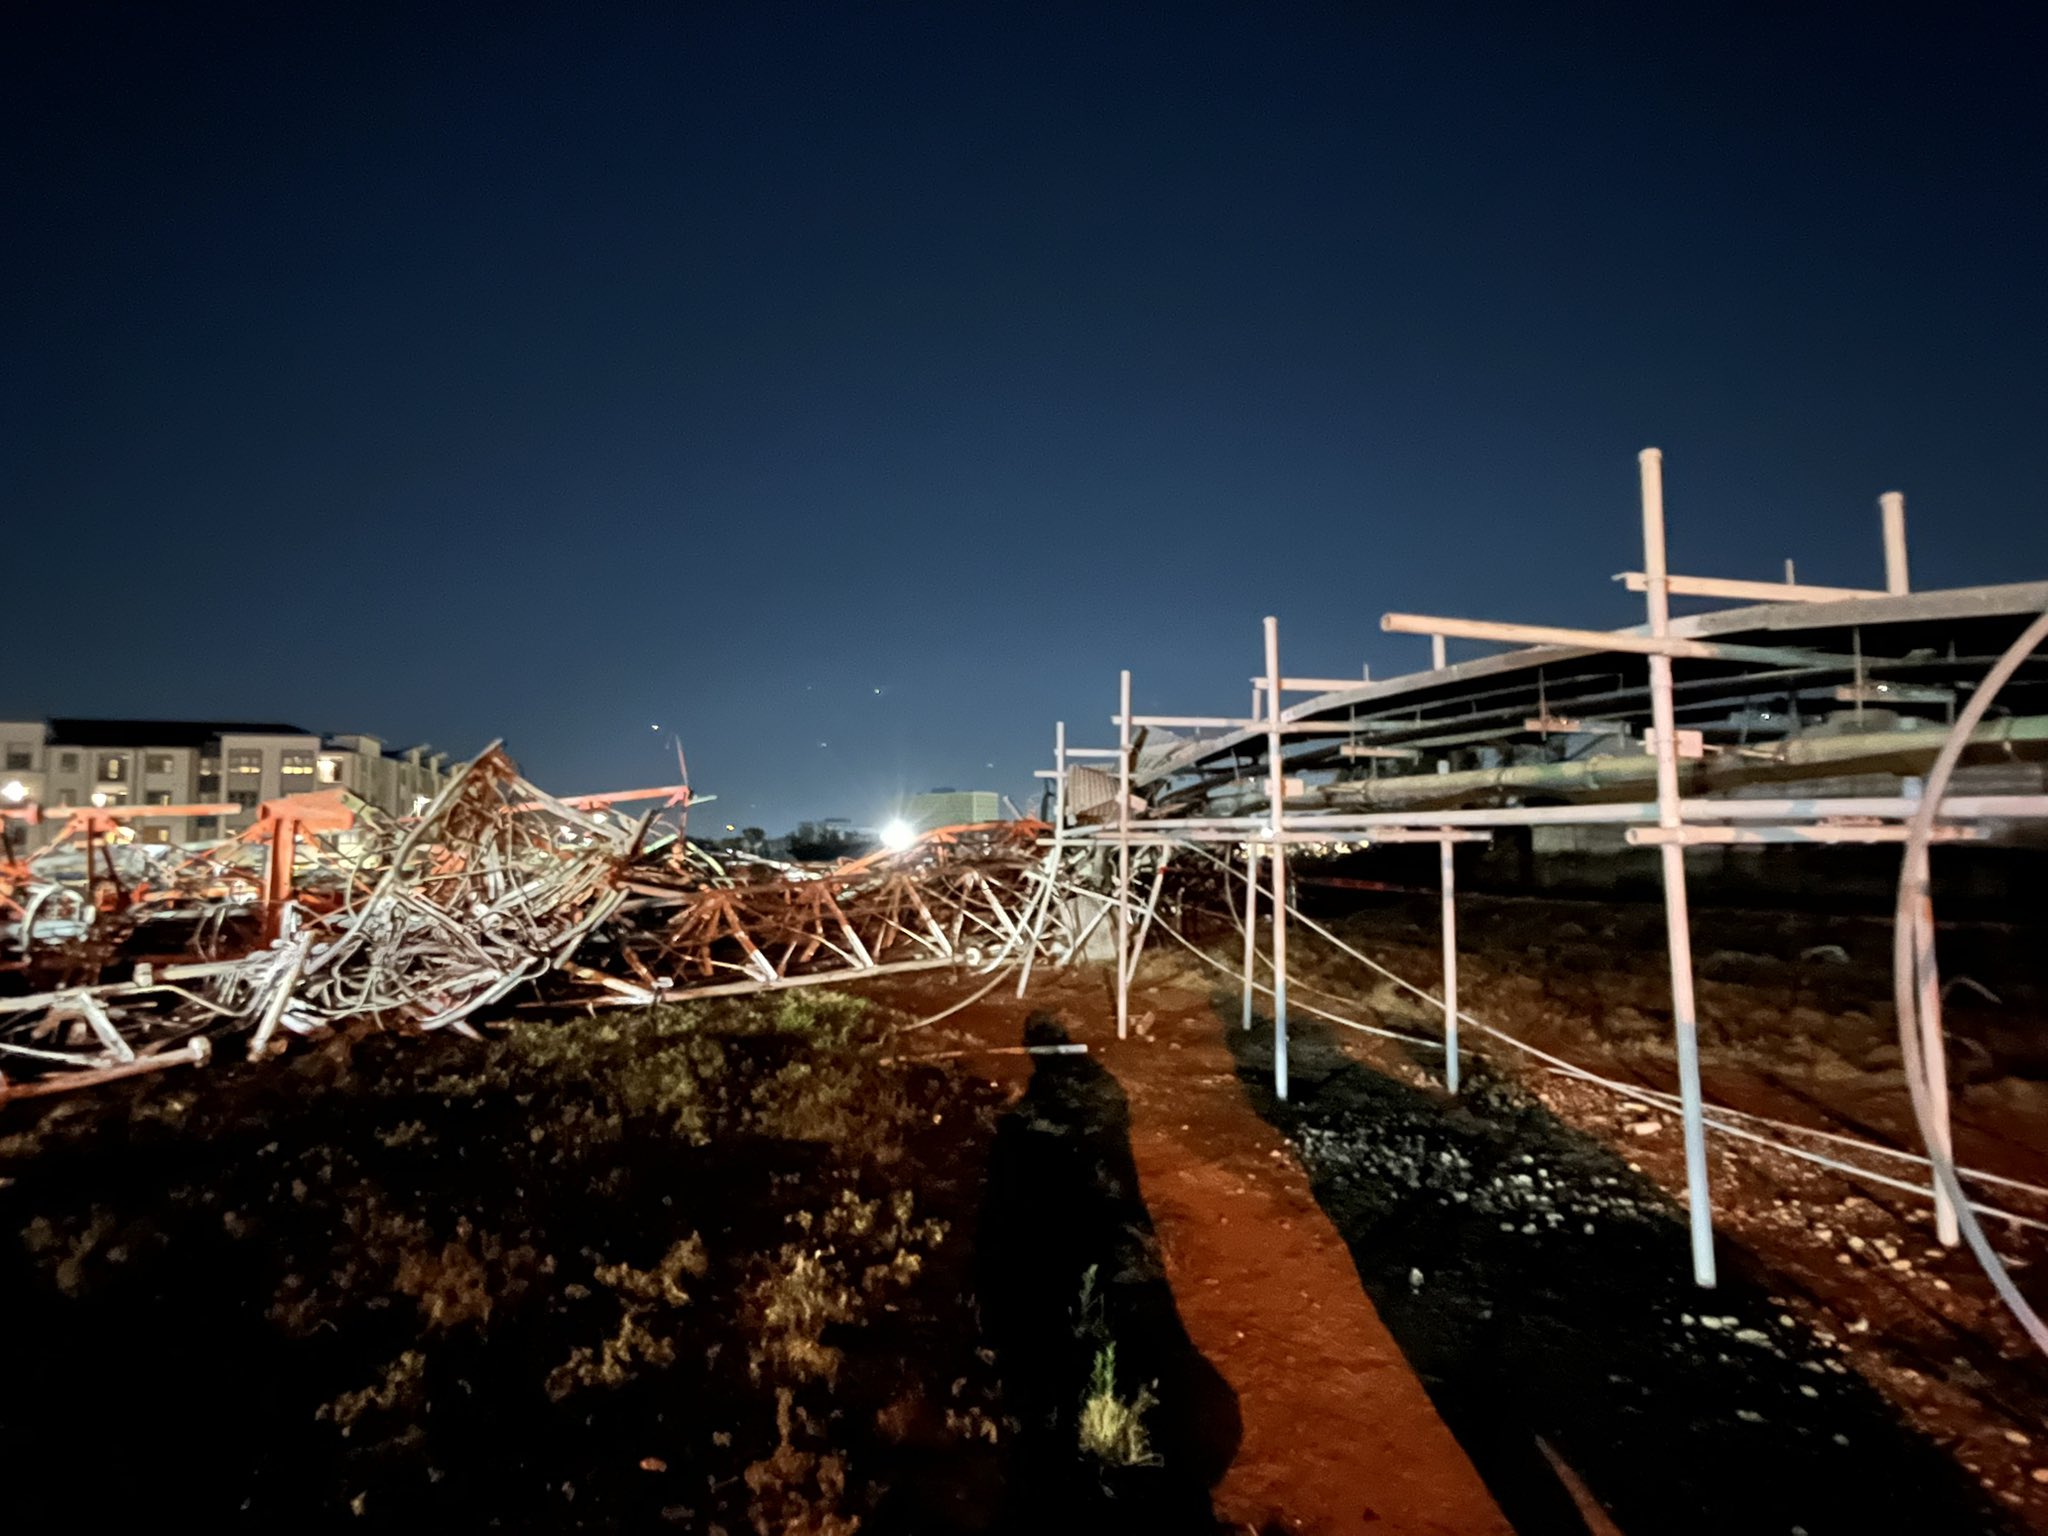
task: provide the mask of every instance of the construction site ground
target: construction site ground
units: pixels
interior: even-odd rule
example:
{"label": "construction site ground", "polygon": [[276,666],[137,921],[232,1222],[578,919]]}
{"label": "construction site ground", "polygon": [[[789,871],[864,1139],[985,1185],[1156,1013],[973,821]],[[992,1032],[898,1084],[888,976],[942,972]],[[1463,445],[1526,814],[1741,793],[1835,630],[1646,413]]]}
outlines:
{"label": "construction site ground", "polygon": [[[1967,1255],[1937,1246],[1925,1203],[1720,1137],[1712,1144],[1721,1285],[1693,1288],[1681,1213],[1682,1151],[1671,1117],[1484,1047],[1455,1103],[1439,1087],[1440,1054],[1296,1015],[1289,1101],[1272,1098],[1269,1019],[1241,1032],[1231,979],[1185,951],[1145,961],[1123,1042],[1101,969],[1041,972],[1023,1003],[1006,982],[946,1019],[905,1029],[961,997],[958,976],[872,984],[865,1005],[814,993],[516,1024],[487,1040],[343,1039],[260,1070],[217,1066],[9,1108],[0,1134],[0,1296],[9,1368],[0,1382],[4,1494],[16,1518],[186,1516],[221,1528],[800,1531],[1204,1530],[1425,1532],[2048,1531],[2048,1388]],[[1858,939],[1816,956],[1811,932],[1786,927],[1766,942],[1737,935],[1703,962],[1702,1030],[1710,1097],[1763,1115],[1910,1140],[1876,972]],[[1618,908],[1468,902],[1465,1001],[1474,1014],[1606,1076],[1671,1086],[1658,951]],[[1958,1003],[1961,1160],[2031,1180],[2047,1101],[2025,1044],[2032,1021],[1981,965],[1999,1005]],[[1297,996],[1365,1023],[1427,1035],[1441,1024],[1428,1006],[1317,941],[1296,936]],[[1392,899],[1331,921],[1398,973],[1435,984],[1428,909]],[[1114,1398],[1147,1404],[1126,1466],[1081,1451],[1078,1421],[1108,1349]],[[1991,1225],[2030,1285],[2039,1235]]]}

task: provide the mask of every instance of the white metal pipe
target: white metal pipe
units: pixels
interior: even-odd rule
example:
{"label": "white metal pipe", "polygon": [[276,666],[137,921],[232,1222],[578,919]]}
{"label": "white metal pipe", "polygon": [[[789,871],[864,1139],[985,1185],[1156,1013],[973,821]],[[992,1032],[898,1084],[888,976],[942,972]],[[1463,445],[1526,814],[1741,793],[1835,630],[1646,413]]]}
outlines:
{"label": "white metal pipe", "polygon": [[[1897,827],[1740,826],[1667,828],[1631,826],[1624,831],[1627,843],[1651,848],[1667,843],[1713,846],[1807,843],[1832,845],[1901,843],[1907,840]],[[1491,830],[1463,829],[1451,835],[1445,828],[1398,826],[1306,826],[1292,821],[1280,839],[1290,844],[1353,843],[1364,846],[1415,842],[1434,843],[1449,835],[1456,841],[1491,841]],[[1234,843],[1243,840],[1247,829],[1160,826],[1136,822],[1130,839],[1134,847],[1179,842]],[[1990,840],[1982,828],[1937,826],[1932,840],[1941,843],[1984,842]],[[1080,833],[1072,841],[1098,844],[1116,836],[1115,827]],[[1249,829],[1261,842],[1270,843],[1274,837],[1264,826]]]}
{"label": "white metal pipe", "polygon": [[1910,590],[1905,524],[1905,509],[1903,492],[1884,492],[1879,499],[1884,547],[1886,590],[1889,594],[1907,594]]}
{"label": "white metal pipe", "polygon": [[1245,839],[1245,1028],[1251,1028],[1251,995],[1257,952],[1260,948],[1260,846]]}
{"label": "white metal pipe", "polygon": [[[1899,824],[1883,825],[1685,826],[1673,829],[1661,827],[1629,827],[1624,838],[1630,845],[1653,846],[1674,842],[1682,846],[1712,846],[1797,843],[1838,844],[1903,843],[1907,838],[1907,828]],[[1935,829],[1935,840],[1945,842],[1984,841],[1988,835],[1984,828],[1968,826],[1943,826]]]}
{"label": "white metal pipe", "polygon": [[[1667,924],[1667,939],[1687,1173],[1688,1205],[1696,1285],[1710,1289],[1716,1282],[1700,1071],[1688,901],[1682,847],[1675,841],[1660,845]],[[1652,638],[1668,636],[1669,620],[1661,450],[1647,447],[1639,456],[1648,620]],[[1651,654],[1649,668],[1653,723],[1656,733],[1658,825],[1670,831],[1680,827],[1682,816],[1678,774],[1671,654]]]}
{"label": "white metal pipe", "polygon": [[[1882,591],[1796,584],[1789,576],[1785,582],[1777,583],[1731,579],[1666,575],[1667,591],[1672,594],[1764,602],[1826,602],[1886,596]],[[1617,577],[1632,592],[1646,592],[1648,578],[1643,572],[1622,572]]]}
{"label": "white metal pipe", "polygon": [[1446,1055],[1445,1082],[1448,1091],[1455,1096],[1460,1088],[1458,1043],[1458,972],[1455,899],[1454,836],[1445,836],[1440,842],[1441,923],[1442,935],[1444,1046]]}
{"label": "white metal pipe", "polygon": [[[1449,832],[1439,829],[1401,829],[1362,831],[1353,833],[1304,831],[1292,827],[1278,835],[1278,841],[1290,845],[1320,846],[1336,842],[1366,847],[1383,844],[1438,843],[1447,836],[1455,842],[1490,842],[1490,833],[1465,831]],[[1243,831],[1200,829],[1155,834],[1146,823],[1136,823],[1129,842],[1133,848],[1203,844],[1230,845],[1245,840]],[[1253,832],[1259,843],[1270,845],[1277,839],[1270,831],[1262,827]],[[1108,828],[1108,837],[1077,837],[1074,841],[1102,844],[1115,835],[1115,828]]]}
{"label": "white metal pipe", "polygon": [[1662,633],[1645,634],[1390,612],[1382,615],[1381,625],[1384,632],[1447,636],[1521,646],[1551,646],[1591,651],[1782,665],[1807,665],[1816,659],[1813,653],[1782,647],[1765,647],[1693,640]]}
{"label": "white metal pipe", "polygon": [[[1487,827],[1653,823],[1659,813],[1655,802],[1620,802],[1577,805],[1376,812],[1296,813],[1289,823],[1297,829],[1326,828],[1333,830],[1397,827],[1425,830],[1439,826]],[[1681,818],[1686,822],[1761,821],[1816,821],[1828,818],[1859,817],[1901,820],[1912,816],[1919,802],[1911,798],[1870,796],[1799,799],[1688,799],[1681,802]],[[1950,796],[1940,810],[1941,822],[2048,818],[2048,795]],[[1237,817],[1160,818],[1142,823],[1147,830],[1230,828],[1256,832],[1266,825],[1260,817],[1248,815]]]}
{"label": "white metal pipe", "polygon": [[[1250,729],[1262,724],[1261,720],[1216,716],[1185,716],[1146,715],[1132,717],[1130,724],[1141,727]],[[1120,717],[1112,717],[1111,723],[1120,725],[1124,723]]]}
{"label": "white metal pipe", "polygon": [[1025,915],[1025,943],[1016,994],[1020,1001],[1026,994],[1040,943],[1044,923],[1053,902],[1062,851],[1056,841],[1047,853],[1042,890],[1034,893],[1035,905],[1027,904]]}
{"label": "white metal pipe", "polygon": [[1099,903],[1093,914],[1078,930],[1061,964],[1063,970],[1081,956],[1097,928],[1115,904],[1092,891],[1084,893]]}
{"label": "white metal pipe", "polygon": [[[1915,968],[1919,995],[1919,1040],[1930,1105],[1928,1133],[1931,1157],[1953,1161],[1953,1151],[1940,985],[1930,887],[1923,878],[1914,907]],[[1956,1247],[1961,1240],[1955,1206],[1939,1178],[1933,1184],[1937,1234],[1943,1246]]]}
{"label": "white metal pipe", "polygon": [[1056,835],[1064,831],[1066,824],[1067,760],[1069,754],[1066,742],[1065,724],[1063,720],[1056,722],[1055,739],[1055,827]]}
{"label": "white metal pipe", "polygon": [[1034,966],[1038,944],[1038,929],[1055,898],[1054,888],[1063,863],[1065,820],[1066,760],[1065,726],[1063,719],[1055,725],[1054,812],[1052,846],[1048,861],[1048,877],[1038,915],[1038,923],[1033,926],[1031,940],[1024,954],[1016,995],[1020,1000],[1025,996]]}
{"label": "white metal pipe", "polygon": [[1120,738],[1118,811],[1117,964],[1117,1035],[1120,1040],[1127,1037],[1129,1008],[1128,985],[1131,755],[1130,751],[1131,675],[1127,668],[1120,674]]}
{"label": "white metal pipe", "polygon": [[1445,636],[1441,634],[1431,634],[1431,666],[1433,670],[1443,670],[1448,666]]}
{"label": "white metal pipe", "polygon": [[748,980],[683,989],[664,990],[655,995],[662,1002],[675,1002],[705,998],[795,989],[904,973],[960,966],[960,960],[953,956],[938,956],[924,959],[888,963],[874,966],[780,977],[771,982]]}
{"label": "white metal pipe", "polygon": [[205,1064],[211,1057],[211,1040],[201,1035],[183,1047],[91,1070],[54,1074],[30,1081],[9,1083],[0,1080],[0,1104],[16,1099],[50,1095],[158,1071],[172,1066]]}
{"label": "white metal pipe", "polygon": [[1136,964],[1149,934],[1163,889],[1164,878],[1174,850],[1169,847],[1162,850],[1155,873],[1147,903],[1137,928],[1128,971],[1134,973]]}
{"label": "white metal pipe", "polygon": [[[1335,679],[1323,678],[1299,678],[1283,677],[1280,681],[1281,691],[1317,694],[1362,687],[1371,683],[1368,667],[1360,677]],[[1262,700],[1266,684],[1265,677],[1252,678],[1255,701]],[[1263,708],[1255,702],[1255,712],[1263,716]]]}
{"label": "white metal pipe", "polygon": [[1267,696],[1270,821],[1273,842],[1270,854],[1272,870],[1272,955],[1274,1023],[1274,1077],[1276,1098],[1284,1102],[1288,1096],[1287,1056],[1286,863],[1284,814],[1285,780],[1281,751],[1280,670],[1276,617],[1269,616],[1264,619],[1265,660],[1268,681]]}

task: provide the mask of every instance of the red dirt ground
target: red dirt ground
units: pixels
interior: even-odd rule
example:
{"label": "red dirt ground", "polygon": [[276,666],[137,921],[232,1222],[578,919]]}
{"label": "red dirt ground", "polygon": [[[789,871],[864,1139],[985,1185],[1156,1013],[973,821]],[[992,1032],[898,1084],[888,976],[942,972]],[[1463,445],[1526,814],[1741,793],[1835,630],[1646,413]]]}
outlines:
{"label": "red dirt ground", "polygon": [[[1016,1048],[1031,1013],[1054,1012],[1117,1078],[1130,1102],[1132,1148],[1178,1310],[1193,1342],[1238,1395],[1243,1443],[1213,1497],[1218,1516],[1242,1530],[1317,1533],[1509,1533],[1510,1528],[1365,1295],[1350,1256],[1278,1133],[1248,1103],[1221,1042],[1206,988],[1191,982],[1148,985],[1129,1040],[1115,1041],[1110,1000],[1100,975],[1035,981],[1029,1002],[1017,1002],[1006,987],[942,1022],[946,1047]],[[1019,1092],[1032,1067],[1028,1056],[987,1054],[988,1077]],[[895,987],[883,995],[910,1014],[933,1011],[946,1000],[938,990]]]}
{"label": "red dirt ground", "polygon": [[[1117,1043],[1107,979],[1098,971],[1040,978],[1023,1004],[1005,986],[935,1028],[953,1046],[1016,1050],[1028,1015],[1051,1010],[1118,1080],[1130,1102],[1132,1147],[1177,1304],[1193,1341],[1240,1396],[1242,1448],[1214,1493],[1218,1515],[1246,1530],[1503,1531],[1510,1529],[1364,1293],[1350,1254],[1284,1139],[1250,1104],[1218,1032],[1213,973],[1155,956],[1134,989],[1132,1039]],[[2048,1534],[2048,1378],[1966,1251],[1936,1245],[1928,1203],[1718,1135],[1710,1140],[1717,1233],[1776,1276],[1771,1298],[1956,1461],[2025,1528]],[[1709,1100],[1802,1124],[1916,1145],[1883,1010],[1825,997],[1826,982],[1800,975],[1787,986],[1702,982],[1702,1048]],[[1467,955],[1464,1002],[1478,1016],[1604,1075],[1669,1091],[1672,1074],[1660,955],[1556,958],[1535,950]],[[1561,1120],[1613,1147],[1678,1201],[1685,1195],[1682,1143],[1671,1118],[1493,1047],[1488,1052]],[[1962,1160],[2020,1179],[2048,1180],[2048,1160],[2032,1150],[2048,1117],[2048,1086],[1979,1063],[1955,1082],[1956,1140]],[[1432,1035],[1441,1024],[1430,1008],[1319,945],[1300,956],[1298,974],[1318,1003],[1365,1022]],[[1338,1030],[1344,1051],[1379,1070],[1435,1092],[1437,1060],[1396,1043]],[[2027,1286],[2048,1254],[2042,1235],[1990,1221],[1992,1234]],[[1383,941],[1367,948],[1421,985],[1435,983],[1435,952]],[[1020,1092],[1031,1058],[985,1054],[988,1075]],[[931,987],[895,989],[889,999],[914,1016],[948,1000]],[[2048,1218],[2048,1202],[1998,1189],[1993,1203]],[[1558,1473],[1584,1507],[1570,1467]]]}

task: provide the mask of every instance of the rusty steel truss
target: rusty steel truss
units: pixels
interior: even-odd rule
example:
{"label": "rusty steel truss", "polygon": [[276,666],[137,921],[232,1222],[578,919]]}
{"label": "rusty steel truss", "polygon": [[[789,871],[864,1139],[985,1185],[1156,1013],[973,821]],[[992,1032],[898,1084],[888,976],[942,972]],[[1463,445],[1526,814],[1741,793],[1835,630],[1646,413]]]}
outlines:
{"label": "rusty steel truss", "polygon": [[0,1099],[51,1093],[209,1058],[217,1043],[240,1038],[252,1060],[275,1054],[289,1038],[352,1029],[465,1032],[516,998],[530,1006],[633,1005],[838,982],[922,969],[994,970],[1021,959],[1070,962],[1111,904],[1053,897],[1059,871],[1040,844],[1049,827],[1029,820],[939,829],[903,850],[827,867],[719,857],[687,840],[688,786],[559,799],[539,790],[494,746],[460,769],[417,818],[390,819],[330,791],[269,802],[246,833],[196,854],[123,842],[119,813],[83,811],[49,849],[0,870],[0,960],[21,992],[0,998]]}

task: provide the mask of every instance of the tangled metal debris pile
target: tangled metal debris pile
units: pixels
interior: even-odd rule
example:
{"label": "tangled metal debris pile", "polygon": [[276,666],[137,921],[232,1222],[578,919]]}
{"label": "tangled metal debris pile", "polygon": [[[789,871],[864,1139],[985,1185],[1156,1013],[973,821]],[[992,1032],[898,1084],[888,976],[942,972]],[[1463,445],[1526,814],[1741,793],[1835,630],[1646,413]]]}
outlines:
{"label": "tangled metal debris pile", "polygon": [[[351,1028],[472,1033],[471,1018],[523,991],[527,1004],[637,1003],[813,984],[912,969],[1003,964],[1024,950],[1063,960],[1076,948],[1066,905],[1054,900],[1036,821],[944,829],[907,849],[829,868],[717,857],[686,839],[687,786],[558,800],[526,780],[495,745],[462,768],[418,817],[394,821],[331,792],[269,802],[248,832],[198,855],[125,844],[116,818],[81,812],[61,841],[26,862],[0,865],[0,976],[15,992],[0,996],[0,1099],[54,1092],[208,1058],[217,1040],[245,1035],[252,1060],[282,1050],[285,1039]],[[619,806],[652,798],[660,803],[634,817]]]}

